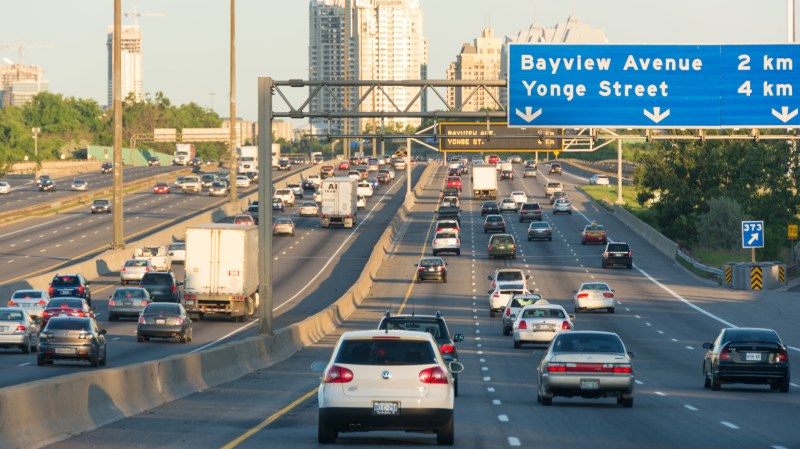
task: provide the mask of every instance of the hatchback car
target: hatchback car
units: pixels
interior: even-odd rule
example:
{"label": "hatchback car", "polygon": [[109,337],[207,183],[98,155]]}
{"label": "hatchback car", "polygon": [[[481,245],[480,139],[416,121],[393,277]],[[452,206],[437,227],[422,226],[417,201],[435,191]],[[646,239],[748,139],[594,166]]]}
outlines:
{"label": "hatchback car", "polygon": [[443,231],[450,231],[455,232],[459,237],[461,232],[460,223],[456,220],[438,220],[434,228],[436,233]]}
{"label": "hatchback car", "polygon": [[89,361],[92,367],[104,366],[107,364],[106,331],[99,328],[95,320],[88,317],[54,317],[39,335],[39,351],[37,355],[37,365],[42,366],[49,364],[53,364],[54,360],[60,359]]}
{"label": "hatchback car", "polygon": [[629,269],[633,269],[633,259],[632,252],[629,245],[624,242],[618,242],[614,243],[608,243],[602,255],[602,268],[606,268],[610,266],[618,265],[622,265]]}
{"label": "hatchback car", "polygon": [[170,187],[168,183],[164,182],[159,182],[154,186],[153,190],[154,194],[169,194],[170,192]]}
{"label": "hatchback car", "polygon": [[588,282],[582,284],[575,293],[574,300],[574,311],[577,313],[587,310],[605,310],[609,313],[615,313],[615,291],[609,287],[608,283],[594,282]]}
{"label": "hatchback car", "polygon": [[436,233],[432,241],[432,254],[435,256],[443,252],[451,252],[460,255],[460,249],[461,247],[458,233],[453,231],[441,231]]}
{"label": "hatchback car", "polygon": [[181,293],[179,289],[184,283],[177,280],[173,272],[169,271],[165,272],[150,272],[144,275],[138,286],[148,291],[152,302],[169,302],[176,303],[180,301]]}
{"label": "hatchback car", "polygon": [[500,233],[502,234],[495,234],[491,236],[488,245],[488,254],[489,258],[508,257],[516,259],[517,246],[514,237],[510,234]]}
{"label": "hatchback car", "polygon": [[493,232],[499,232],[504,233],[506,229],[505,222],[501,215],[487,215],[484,221],[484,233]]}
{"label": "hatchback car", "polygon": [[331,444],[335,442],[340,432],[367,431],[381,430],[435,433],[439,445],[453,445],[455,439],[453,407],[455,394],[453,374],[464,370],[459,362],[445,362],[432,335],[426,332],[374,330],[369,331],[345,332],[340,338],[324,371],[318,391],[318,443]]}
{"label": "hatchback car", "polygon": [[295,195],[292,190],[287,188],[288,189],[277,189],[272,197],[280,198],[285,206],[293,207],[295,204]]}
{"label": "hatchback car", "polygon": [[88,305],[91,307],[91,295],[90,282],[82,274],[56,274],[49,285],[48,294],[52,297],[77,297],[85,299]]}
{"label": "hatchback car", "polygon": [[115,321],[122,317],[137,318],[151,301],[148,291],[143,288],[137,287],[120,287],[109,297],[108,306],[108,317],[109,321]]}
{"label": "hatchback car", "polygon": [[500,212],[517,212],[519,209],[519,204],[512,198],[503,198],[500,203]]}
{"label": "hatchback car", "polygon": [[549,223],[544,221],[540,221],[536,222],[531,222],[528,228],[527,233],[527,241],[540,240],[545,240],[552,241],[552,229]]}
{"label": "hatchback car", "polygon": [[37,350],[38,342],[39,326],[36,320],[29,315],[25,310],[19,307],[5,307],[0,309],[0,348],[10,348],[19,349],[24,354],[28,354]]}
{"label": "hatchback car", "polygon": [[19,307],[23,309],[31,316],[35,318],[40,318],[48,302],[51,299],[47,291],[43,290],[27,289],[18,290],[13,293],[7,304],[8,307]]}
{"label": "hatchback car", "polygon": [[[389,330],[418,331],[427,332],[431,334],[436,342],[442,356],[446,362],[455,361],[459,359],[456,343],[464,341],[464,334],[451,334],[446,322],[441,312],[437,311],[435,315],[392,315],[387,311],[378,326],[378,330]],[[458,376],[454,373],[454,394],[458,397]]]}
{"label": "hatchback car", "polygon": [[319,207],[316,202],[312,201],[305,201],[300,204],[299,210],[299,214],[301,217],[305,216],[310,217],[314,217],[319,216]]}
{"label": "hatchback car", "polygon": [[291,218],[285,217],[275,218],[273,225],[272,236],[282,235],[295,236],[295,225]]}
{"label": "hatchback car", "polygon": [[438,257],[424,257],[415,265],[417,268],[416,282],[419,283],[425,280],[438,280],[444,283],[447,283],[447,271],[446,264],[442,258]]}
{"label": "hatchback car", "polygon": [[609,186],[610,182],[608,175],[596,174],[589,179],[589,184],[592,185],[600,185]]}
{"label": "hatchback car", "polygon": [[511,297],[506,305],[502,310],[502,321],[503,335],[507,336],[512,334],[513,325],[520,310],[525,306],[533,304],[537,301],[542,299],[541,295],[532,293],[526,294],[516,294]]}
{"label": "hatchback car", "polygon": [[552,213],[554,215],[561,213],[565,213],[571,215],[572,213],[572,205],[569,199],[565,198],[560,198],[554,201]]}
{"label": "hatchback car", "polygon": [[722,384],[768,384],[771,390],[787,393],[790,388],[790,369],[788,349],[774,330],[758,328],[723,328],[713,343],[704,343],[702,347],[708,350],[704,358],[703,365],[704,387],[715,391],[720,390]]}
{"label": "hatchback car", "polygon": [[595,221],[590,224],[585,226],[582,232],[581,237],[581,243],[585,245],[589,243],[598,243],[607,244],[607,232],[605,227],[596,223]]}
{"label": "hatchback car", "polygon": [[173,264],[174,263],[178,262],[181,263],[185,263],[186,255],[185,242],[175,242],[168,245],[167,250]]}
{"label": "hatchback car", "polygon": [[122,286],[131,283],[137,283],[141,280],[145,273],[155,270],[150,261],[146,259],[129,259],[124,262],[122,267],[120,270],[120,279]]}
{"label": "hatchback car", "polygon": [[561,164],[557,163],[554,163],[550,164],[548,173],[551,175],[555,174],[560,175],[562,175],[562,168]]}
{"label": "hatchback car", "polygon": [[42,313],[41,322],[43,328],[51,318],[59,316],[74,317],[89,317],[94,318],[95,314],[84,298],[75,297],[53,297],[48,303]]}
{"label": "hatchback car", "polygon": [[531,294],[524,281],[517,281],[515,282],[498,282],[495,288],[490,292],[489,299],[489,312],[490,317],[494,318],[498,311],[502,313],[503,309],[508,303],[511,298],[517,295],[526,295]]}
{"label": "hatchback car", "polygon": [[526,203],[521,205],[519,211],[519,222],[530,221],[541,221],[543,218],[543,214],[541,206],[538,203],[534,202],[532,203]]}
{"label": "hatchback car", "polygon": [[76,191],[86,191],[88,188],[88,183],[86,180],[82,179],[74,179],[71,184],[71,190]]}
{"label": "hatchback car", "polygon": [[592,398],[615,397],[618,405],[628,408],[633,406],[635,378],[632,362],[634,354],[626,351],[624,344],[616,333],[593,331],[560,332],[552,341],[537,368],[537,378],[538,382],[537,401],[546,406],[550,406],[555,396]]}
{"label": "hatchback car", "polygon": [[192,321],[181,304],[177,303],[150,303],[142,312],[138,319],[136,333],[138,342],[142,342],[147,341],[151,338],[176,339],[182,343],[186,343],[192,341]]}
{"label": "hatchback car", "polygon": [[481,216],[493,214],[500,214],[499,205],[496,201],[486,201],[482,203],[481,210]]}
{"label": "hatchback car", "polygon": [[90,210],[92,214],[99,213],[105,213],[110,214],[112,211],[112,209],[110,201],[106,199],[95,199],[91,205]]}

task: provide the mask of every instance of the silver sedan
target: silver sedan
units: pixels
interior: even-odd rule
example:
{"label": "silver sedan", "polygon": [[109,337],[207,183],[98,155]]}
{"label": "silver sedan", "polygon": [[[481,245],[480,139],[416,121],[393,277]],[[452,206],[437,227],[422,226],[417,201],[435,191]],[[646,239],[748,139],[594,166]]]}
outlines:
{"label": "silver sedan", "polygon": [[38,322],[31,318],[26,311],[18,307],[5,307],[0,309],[0,348],[19,348],[25,355],[37,350],[38,342],[39,327]]}
{"label": "silver sedan", "polygon": [[274,221],[272,234],[274,236],[284,234],[282,235],[287,235],[294,236],[295,232],[295,226],[293,222],[290,218],[282,217],[280,218],[276,218]]}

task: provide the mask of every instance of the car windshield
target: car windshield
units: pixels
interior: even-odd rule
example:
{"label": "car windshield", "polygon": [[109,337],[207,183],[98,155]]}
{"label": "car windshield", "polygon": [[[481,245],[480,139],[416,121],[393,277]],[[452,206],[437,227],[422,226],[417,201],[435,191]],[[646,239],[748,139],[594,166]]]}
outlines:
{"label": "car windshield", "polygon": [[83,319],[64,319],[52,318],[48,323],[46,327],[47,330],[80,330],[91,331],[91,325],[89,320]]}
{"label": "car windshield", "polygon": [[57,287],[71,287],[80,285],[80,281],[77,276],[61,275],[62,276],[57,276],[53,279],[52,286]]}
{"label": "car windshield", "polygon": [[408,365],[431,364],[438,363],[432,346],[428,341],[397,339],[392,340],[380,339],[350,339],[342,343],[336,356],[335,363],[361,365]]}
{"label": "car windshield", "polygon": [[560,183],[554,182],[550,182],[552,183],[548,183],[547,187],[554,188],[560,187],[561,186]]}
{"label": "car windshield", "polygon": [[564,333],[558,335],[551,345],[553,352],[578,352],[601,353],[624,353],[624,348],[621,341],[616,335],[600,334],[588,334]]}

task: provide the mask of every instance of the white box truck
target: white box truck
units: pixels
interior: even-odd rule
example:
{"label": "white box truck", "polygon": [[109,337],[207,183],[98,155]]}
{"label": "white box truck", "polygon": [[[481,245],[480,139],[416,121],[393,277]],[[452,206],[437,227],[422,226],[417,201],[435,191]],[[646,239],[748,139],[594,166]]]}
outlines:
{"label": "white box truck", "polygon": [[342,226],[349,229],[355,225],[357,216],[357,181],[349,177],[332,177],[326,179],[321,182],[320,190],[322,195],[321,202],[321,225],[326,228],[332,226]]}
{"label": "white box truck", "polygon": [[174,157],[173,164],[176,165],[182,165],[184,166],[189,165],[190,161],[196,157],[196,149],[194,144],[176,144],[175,159]]}
{"label": "white box truck", "polygon": [[243,146],[237,148],[238,164],[238,174],[258,173],[258,146]]}
{"label": "white box truck", "polygon": [[258,284],[258,228],[231,224],[209,224],[189,227],[186,231],[186,254],[183,304],[188,314],[199,319],[207,315],[217,315],[228,316],[234,321],[243,322],[255,314],[259,305]]}
{"label": "white box truck", "polygon": [[494,165],[475,165],[472,169],[472,177],[471,181],[473,190],[473,199],[496,200],[498,187],[497,182],[497,171]]}

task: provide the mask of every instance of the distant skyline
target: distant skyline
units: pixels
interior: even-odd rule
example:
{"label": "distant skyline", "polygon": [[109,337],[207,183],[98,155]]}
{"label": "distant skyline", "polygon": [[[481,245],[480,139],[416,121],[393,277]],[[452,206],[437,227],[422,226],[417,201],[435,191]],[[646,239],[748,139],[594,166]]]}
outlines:
{"label": "distant skyline", "polygon": [[[787,43],[787,1],[780,0],[421,0],[424,17],[424,34],[428,40],[428,79],[445,79],[447,67],[457,56],[463,43],[472,42],[486,26],[493,28],[497,37],[513,36],[535,23],[548,27],[564,22],[572,15],[596,28],[604,28],[610,43]],[[135,7],[141,15],[138,20],[143,36],[143,90],[152,99],[159,90],[176,105],[192,102],[215,111],[222,117],[229,116],[229,0],[122,0],[123,11],[132,13]],[[38,45],[42,47],[23,49],[23,63],[41,65],[52,92],[80,98],[92,98],[102,105],[106,103],[106,28],[113,23],[113,2],[108,0],[2,0],[5,21],[0,29],[0,60],[18,61],[17,48],[1,48],[6,45]],[[308,78],[309,0],[236,0],[237,116],[250,120],[257,119],[257,77],[266,75],[276,79]],[[307,90],[293,89],[290,99],[297,105],[306,98]],[[133,17],[123,17],[123,24],[133,24]],[[795,24],[800,15],[795,8]]]}

